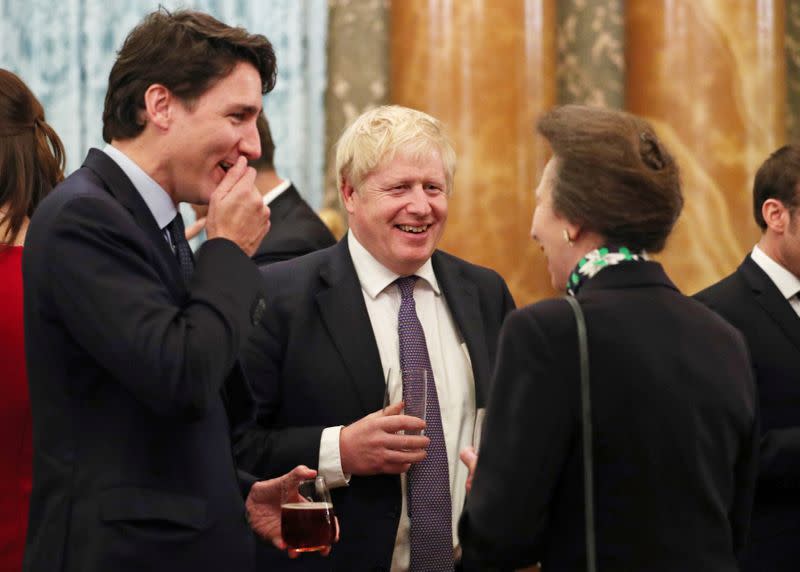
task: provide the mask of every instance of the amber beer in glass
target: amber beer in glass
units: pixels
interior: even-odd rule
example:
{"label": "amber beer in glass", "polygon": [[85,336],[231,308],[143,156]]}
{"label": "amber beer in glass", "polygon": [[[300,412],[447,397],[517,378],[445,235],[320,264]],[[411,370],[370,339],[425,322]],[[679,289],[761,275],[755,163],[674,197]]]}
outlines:
{"label": "amber beer in glass", "polygon": [[281,517],[281,528],[282,536],[288,547],[299,552],[311,552],[324,550],[330,547],[335,540],[336,530],[335,517],[329,492],[324,477],[318,476],[313,480],[301,481],[298,486],[284,485],[282,492]]}

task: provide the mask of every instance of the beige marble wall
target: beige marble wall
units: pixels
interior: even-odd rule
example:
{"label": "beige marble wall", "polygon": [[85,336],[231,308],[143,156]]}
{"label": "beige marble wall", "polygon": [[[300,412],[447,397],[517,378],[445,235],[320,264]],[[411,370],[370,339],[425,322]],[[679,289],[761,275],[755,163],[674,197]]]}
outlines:
{"label": "beige marble wall", "polygon": [[756,169],[770,152],[782,144],[785,137],[785,111],[784,0],[750,0],[738,2],[734,11],[728,2],[717,0],[631,0],[626,3],[626,104],[629,110],[650,119],[681,165],[686,208],[661,259],[677,285],[690,294],[732,272],[760,235],[751,215],[751,186]]}
{"label": "beige marble wall", "polygon": [[624,102],[624,17],[621,0],[562,0],[557,4],[558,20],[557,40],[558,52],[558,100],[560,104],[574,103],[622,109]]}
{"label": "beige marble wall", "polygon": [[555,104],[556,83],[555,0],[522,0],[498,2],[494,0],[451,1],[443,0],[404,0],[391,3],[391,101],[429,112],[445,122],[459,157],[454,192],[450,200],[450,215],[441,247],[459,256],[497,270],[505,277],[519,305],[552,294],[543,258],[528,236],[533,206],[533,190],[548,156],[546,146],[535,134],[535,121],[539,113]]}
{"label": "beige marble wall", "polygon": [[788,140],[795,142],[800,142],[800,0],[787,0],[786,29],[785,46],[786,50],[787,68],[786,72],[787,82],[787,130]]}
{"label": "beige marble wall", "polygon": [[344,128],[359,115],[369,108],[388,102],[389,59],[388,36],[389,0],[329,0],[328,59],[328,87],[326,93],[326,186],[324,206],[339,211],[334,170],[335,158],[333,147]]}

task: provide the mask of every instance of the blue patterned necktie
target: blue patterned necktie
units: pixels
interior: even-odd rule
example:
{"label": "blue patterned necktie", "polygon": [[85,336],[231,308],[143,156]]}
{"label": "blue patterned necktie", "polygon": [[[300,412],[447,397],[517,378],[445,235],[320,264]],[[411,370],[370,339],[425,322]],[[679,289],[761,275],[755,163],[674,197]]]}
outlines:
{"label": "blue patterned necktie", "polygon": [[185,283],[188,284],[191,278],[194,268],[194,262],[192,252],[188,242],[185,237],[185,229],[181,213],[177,213],[175,218],[167,227],[170,234],[175,251],[181,270],[182,275]]}
{"label": "blue patterned necktie", "polygon": [[[413,294],[416,276],[397,278],[396,283],[401,295],[401,302],[398,318],[398,327],[401,370],[405,371],[415,368],[427,370],[427,391],[426,434],[430,439],[426,459],[413,465],[407,473],[407,504],[410,523],[410,572],[444,572],[453,570],[452,518],[448,461],[437,394],[424,333],[416,312]],[[403,376],[403,396],[408,402],[410,395],[422,393],[422,376]]]}

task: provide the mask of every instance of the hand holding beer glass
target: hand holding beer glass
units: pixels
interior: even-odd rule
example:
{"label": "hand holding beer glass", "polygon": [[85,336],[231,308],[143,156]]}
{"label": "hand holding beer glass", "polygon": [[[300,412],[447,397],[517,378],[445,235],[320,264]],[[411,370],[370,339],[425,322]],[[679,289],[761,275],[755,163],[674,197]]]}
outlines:
{"label": "hand holding beer glass", "polygon": [[282,488],[281,511],[281,534],[291,554],[320,551],[327,554],[337,537],[337,525],[330,495],[325,479],[321,476],[317,476],[313,479],[299,481],[285,481]]}

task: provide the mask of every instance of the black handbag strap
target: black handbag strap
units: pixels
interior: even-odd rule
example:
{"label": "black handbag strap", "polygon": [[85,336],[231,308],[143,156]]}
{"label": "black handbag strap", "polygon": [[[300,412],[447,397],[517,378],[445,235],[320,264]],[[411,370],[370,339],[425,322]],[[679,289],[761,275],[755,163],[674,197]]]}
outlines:
{"label": "black handbag strap", "polygon": [[566,301],[570,304],[574,314],[577,326],[580,366],[582,425],[583,458],[585,503],[585,517],[587,568],[588,572],[597,572],[595,541],[594,497],[593,476],[592,429],[591,401],[589,377],[589,363],[587,333],[584,315],[579,302],[572,296],[565,296]]}

